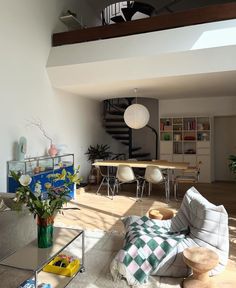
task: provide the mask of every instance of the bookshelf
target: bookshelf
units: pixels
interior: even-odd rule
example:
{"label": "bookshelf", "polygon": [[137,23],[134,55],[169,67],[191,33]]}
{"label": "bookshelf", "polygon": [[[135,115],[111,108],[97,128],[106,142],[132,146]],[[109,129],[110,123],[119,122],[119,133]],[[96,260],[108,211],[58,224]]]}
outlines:
{"label": "bookshelf", "polygon": [[189,162],[191,166],[196,166],[200,162],[202,163],[200,167],[201,169],[200,182],[210,183],[212,179],[211,174],[211,155],[212,151],[211,144],[211,139],[212,121],[210,117],[206,116],[197,116],[189,117],[182,116],[184,117],[164,117],[160,118],[160,159],[171,161],[182,162]]}

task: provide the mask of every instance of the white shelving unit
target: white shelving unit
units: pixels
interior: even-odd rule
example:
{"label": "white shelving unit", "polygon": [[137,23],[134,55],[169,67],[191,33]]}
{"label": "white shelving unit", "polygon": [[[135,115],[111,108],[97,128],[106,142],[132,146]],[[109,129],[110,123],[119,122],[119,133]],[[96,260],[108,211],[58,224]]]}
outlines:
{"label": "white shelving unit", "polygon": [[200,116],[186,117],[164,117],[160,118],[160,159],[178,162],[189,162],[191,166],[195,166],[201,161],[200,170],[200,182],[210,183],[212,180],[212,148],[211,141],[212,121],[210,117],[205,116],[199,117]]}

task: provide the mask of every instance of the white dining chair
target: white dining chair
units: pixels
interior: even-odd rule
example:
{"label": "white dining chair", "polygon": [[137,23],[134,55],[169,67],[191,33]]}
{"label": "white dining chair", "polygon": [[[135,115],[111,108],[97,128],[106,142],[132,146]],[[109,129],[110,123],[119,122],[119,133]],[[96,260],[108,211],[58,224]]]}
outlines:
{"label": "white dining chair", "polygon": [[167,177],[163,175],[161,169],[156,166],[147,166],[145,171],[144,180],[142,187],[141,198],[142,198],[144,190],[146,183],[148,183],[148,196],[150,196],[151,190],[151,185],[154,184],[164,184],[165,186],[165,194],[167,202],[169,201],[168,181]]}
{"label": "white dining chair", "polygon": [[138,178],[136,177],[132,168],[133,167],[131,167],[127,165],[119,165],[117,169],[116,176],[115,188],[118,195],[118,189],[120,184],[129,183],[137,182],[136,183],[136,197],[138,200],[139,196],[140,186],[140,182]]}

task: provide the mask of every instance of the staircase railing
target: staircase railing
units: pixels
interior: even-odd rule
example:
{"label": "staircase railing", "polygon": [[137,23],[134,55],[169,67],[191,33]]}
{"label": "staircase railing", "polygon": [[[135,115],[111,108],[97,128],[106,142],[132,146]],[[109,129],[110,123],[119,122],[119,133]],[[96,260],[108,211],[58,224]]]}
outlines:
{"label": "staircase railing", "polygon": [[[103,114],[104,126],[107,126],[107,132],[112,135],[112,137],[120,141],[124,144],[128,146],[128,158],[141,158],[145,157],[150,156],[150,153],[140,152],[142,153],[136,152],[143,148],[139,147],[133,147],[133,133],[132,128],[128,127],[125,123],[124,119],[121,117],[116,117],[123,115],[124,111],[125,111],[126,107],[130,106],[135,98],[120,98],[104,100],[103,105]],[[152,130],[155,134],[156,140],[156,159],[157,157],[157,141],[158,137],[157,132],[154,128],[149,125],[147,127]]]}

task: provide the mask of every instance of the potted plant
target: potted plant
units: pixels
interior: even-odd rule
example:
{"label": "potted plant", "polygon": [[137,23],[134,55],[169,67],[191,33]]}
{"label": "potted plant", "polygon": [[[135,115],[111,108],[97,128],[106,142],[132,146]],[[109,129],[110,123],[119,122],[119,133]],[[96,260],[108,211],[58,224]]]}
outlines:
{"label": "potted plant", "polygon": [[231,155],[229,156],[230,164],[229,162],[229,167],[233,174],[235,174],[236,177],[236,155]]}
{"label": "potted plant", "polygon": [[[86,153],[84,154],[88,155],[88,160],[92,162],[90,163],[94,163],[97,159],[103,159],[101,160],[108,159],[112,154],[113,153],[109,151],[110,147],[109,145],[105,144],[98,144],[94,146],[90,145]],[[101,178],[99,171],[97,168],[92,166],[88,179],[90,184],[96,184],[100,182],[100,178]]]}
{"label": "potted plant", "polygon": [[90,163],[95,163],[93,162],[97,159],[107,159],[111,156],[112,152],[109,151],[110,147],[109,145],[105,144],[106,145],[102,144],[100,145],[98,144],[94,146],[90,145],[87,152],[84,154],[88,155],[88,160],[92,162]]}
{"label": "potted plant", "polygon": [[22,206],[26,206],[29,210],[36,218],[37,215],[38,233],[38,248],[47,248],[53,245],[53,224],[56,213],[60,212],[64,205],[71,200],[69,193],[70,193],[70,188],[72,184],[79,184],[81,180],[79,176],[79,165],[72,174],[64,169],[62,169],[61,173],[48,174],[48,182],[44,184],[44,188],[38,180],[33,186],[31,185],[32,179],[29,175],[22,175],[11,170],[11,175],[19,184],[19,188],[17,188],[16,193],[15,201],[18,206],[18,209],[21,210]]}

